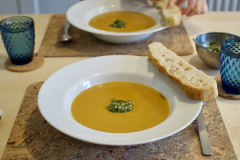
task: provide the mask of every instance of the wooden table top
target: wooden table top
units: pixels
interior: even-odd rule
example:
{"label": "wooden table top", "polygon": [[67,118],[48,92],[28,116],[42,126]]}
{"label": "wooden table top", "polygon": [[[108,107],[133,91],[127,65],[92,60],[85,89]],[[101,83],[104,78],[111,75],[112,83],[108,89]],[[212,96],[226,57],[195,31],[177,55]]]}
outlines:
{"label": "wooden table top", "polygon": [[[85,59],[90,57],[67,57],[45,58],[44,66],[34,71],[19,73],[21,72],[13,72],[6,69],[4,65],[5,62],[8,57],[2,41],[0,43],[0,110],[3,110],[3,116],[0,122],[0,156],[1,158],[9,137],[13,125],[24,96],[26,90],[29,85],[35,82],[44,81],[56,71],[72,63]],[[190,17],[183,16],[183,21],[194,49],[195,50],[195,45],[192,39],[197,37],[200,34],[207,32],[225,32],[234,34],[240,36],[240,12],[208,12],[207,14]],[[240,159],[240,105],[239,100],[227,100],[217,96],[216,100],[234,148],[237,155]],[[38,53],[43,38],[50,18],[53,14],[27,15],[26,16],[32,17],[35,22],[35,31],[36,37],[35,52]],[[183,59],[210,76],[215,77],[220,75],[220,70],[211,68],[205,65],[200,59],[195,51],[192,55],[186,56],[181,56]],[[9,17],[15,15],[0,15],[0,20]]]}

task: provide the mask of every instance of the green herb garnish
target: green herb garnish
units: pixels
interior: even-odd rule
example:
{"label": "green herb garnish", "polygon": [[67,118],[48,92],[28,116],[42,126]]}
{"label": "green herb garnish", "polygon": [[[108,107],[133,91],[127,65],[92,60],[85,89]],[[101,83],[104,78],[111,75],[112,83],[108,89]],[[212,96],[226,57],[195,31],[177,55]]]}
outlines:
{"label": "green herb garnish", "polygon": [[223,42],[215,42],[211,41],[213,42],[210,41],[209,43],[209,47],[207,47],[208,49],[214,52],[221,52],[221,49],[220,51],[221,43]]}
{"label": "green herb garnish", "polygon": [[111,99],[112,103],[107,105],[107,109],[111,112],[118,113],[123,113],[133,111],[133,106],[134,106],[133,102],[132,102],[128,100],[127,101],[119,100],[112,99],[112,101]]}
{"label": "green herb garnish", "polygon": [[118,18],[114,23],[109,25],[110,27],[119,28],[125,28],[125,25],[126,23]]}
{"label": "green herb garnish", "polygon": [[209,42],[209,46],[206,46],[205,42],[200,43],[200,45],[211,51],[216,52],[221,52],[220,47],[221,49],[221,43],[223,42],[211,41]]}
{"label": "green herb garnish", "polygon": [[207,47],[210,51],[217,52],[221,52],[220,47],[221,47],[221,43],[223,42],[218,42],[210,41],[209,43],[209,47]]}

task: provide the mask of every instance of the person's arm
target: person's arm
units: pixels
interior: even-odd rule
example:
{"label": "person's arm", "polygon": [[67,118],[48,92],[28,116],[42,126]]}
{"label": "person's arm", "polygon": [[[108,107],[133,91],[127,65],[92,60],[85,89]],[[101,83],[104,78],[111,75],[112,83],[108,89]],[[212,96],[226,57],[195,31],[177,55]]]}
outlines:
{"label": "person's arm", "polygon": [[206,0],[169,0],[168,7],[169,8],[170,8],[175,4],[179,6],[180,8],[184,6],[183,5],[188,1],[188,6],[181,11],[182,13],[182,15],[192,16],[194,15],[203,14],[207,12],[208,10],[208,6]]}

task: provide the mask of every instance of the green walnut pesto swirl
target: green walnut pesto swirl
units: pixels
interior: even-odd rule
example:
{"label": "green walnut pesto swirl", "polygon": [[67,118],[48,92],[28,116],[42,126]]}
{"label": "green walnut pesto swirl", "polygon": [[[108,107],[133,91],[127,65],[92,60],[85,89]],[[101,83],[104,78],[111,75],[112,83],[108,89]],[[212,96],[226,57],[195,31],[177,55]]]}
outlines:
{"label": "green walnut pesto swirl", "polygon": [[125,24],[127,24],[123,21],[119,19],[117,19],[114,23],[109,25],[110,27],[119,28],[125,28],[126,27]]}
{"label": "green walnut pesto swirl", "polygon": [[112,99],[110,104],[107,105],[107,109],[111,112],[118,113],[124,113],[128,112],[133,111],[133,106],[134,106],[133,102],[128,100],[126,101],[122,100],[118,100]]}

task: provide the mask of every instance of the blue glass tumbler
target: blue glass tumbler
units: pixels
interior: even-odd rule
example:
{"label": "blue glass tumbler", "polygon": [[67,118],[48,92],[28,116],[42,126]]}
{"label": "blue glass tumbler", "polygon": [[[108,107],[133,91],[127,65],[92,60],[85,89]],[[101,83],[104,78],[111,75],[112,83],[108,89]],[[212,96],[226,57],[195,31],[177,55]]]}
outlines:
{"label": "blue glass tumbler", "polygon": [[224,41],[223,41],[221,46],[220,63],[220,71],[222,83],[222,86],[226,93],[235,94],[240,94],[240,39],[229,39]]}
{"label": "blue glass tumbler", "polygon": [[5,19],[0,22],[0,27],[1,33],[5,48],[12,63],[16,65],[23,65],[28,63],[32,61],[34,52],[35,40],[35,35],[34,22],[32,18],[24,16],[13,16],[15,17],[10,17]]}

